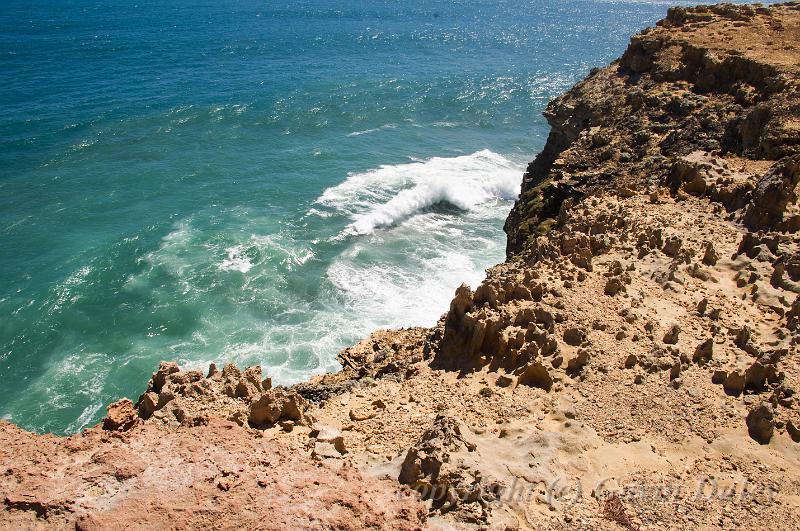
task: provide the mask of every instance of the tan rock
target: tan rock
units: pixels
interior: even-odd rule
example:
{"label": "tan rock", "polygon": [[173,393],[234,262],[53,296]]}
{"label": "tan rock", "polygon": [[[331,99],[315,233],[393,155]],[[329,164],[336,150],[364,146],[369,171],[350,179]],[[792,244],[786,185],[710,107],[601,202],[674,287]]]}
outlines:
{"label": "tan rock", "polygon": [[349,410],[349,418],[354,421],[363,421],[371,419],[376,417],[377,413],[375,410],[367,408],[355,408]]}
{"label": "tan rock", "polygon": [[753,439],[762,444],[768,444],[774,432],[774,412],[772,406],[767,402],[762,402],[750,411],[747,416],[746,422],[749,434]]}
{"label": "tan rock", "polygon": [[103,420],[103,429],[110,431],[126,431],[136,426],[140,421],[136,410],[131,400],[127,398],[123,398],[107,407],[107,415]]}
{"label": "tan rock", "polygon": [[147,392],[140,398],[138,406],[138,415],[144,419],[148,418],[158,409],[159,401],[159,395],[151,391],[152,392]]}
{"label": "tan rock", "polygon": [[248,422],[255,426],[272,425],[281,420],[290,420],[301,425],[309,425],[310,419],[307,414],[308,404],[304,399],[295,392],[279,387],[265,392],[256,400],[251,403],[249,407]]}
{"label": "tan rock", "polygon": [[326,443],[332,445],[339,454],[344,454],[347,452],[342,434],[339,430],[328,425],[318,424],[314,424],[309,435],[311,438],[315,439],[317,443]]}
{"label": "tan rock", "polygon": [[166,383],[168,376],[181,372],[176,362],[168,362],[162,361],[159,366],[158,370],[153,375],[151,382],[151,389],[158,394]]}

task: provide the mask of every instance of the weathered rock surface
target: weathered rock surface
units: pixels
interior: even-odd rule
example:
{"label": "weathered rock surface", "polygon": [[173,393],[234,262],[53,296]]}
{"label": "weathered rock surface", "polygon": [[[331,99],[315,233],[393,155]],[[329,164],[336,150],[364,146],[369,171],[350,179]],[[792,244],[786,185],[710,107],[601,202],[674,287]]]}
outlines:
{"label": "weathered rock surface", "polygon": [[398,477],[399,482],[410,486],[421,494],[422,498],[429,501],[432,509],[443,512],[456,509],[459,504],[478,504],[484,511],[487,505],[497,500],[501,484],[496,481],[481,474],[470,459],[470,454],[476,450],[476,444],[471,441],[469,428],[458,419],[440,416],[434,423],[406,453]]}
{"label": "weathered rock surface", "polygon": [[490,269],[480,286],[461,286],[437,326],[378,332],[338,354],[343,369],[288,388],[274,387],[259,367],[211,366],[206,374],[162,362],[135,405],[126,398],[111,405],[102,424],[73,437],[36,436],[0,421],[0,528],[231,527],[372,529],[592,529],[795,528],[800,507],[800,417],[796,394],[800,381],[800,223],[797,186],[800,140],[800,3],[773,6],[731,5],[673,8],[660,24],[633,37],[625,54],[610,66],[598,69],[548,106],[545,115],[552,128],[546,147],[527,168],[520,197],[507,219],[508,260]]}
{"label": "weathered rock surface", "polygon": [[236,527],[272,529],[416,529],[425,517],[417,501],[401,495],[388,483],[368,477],[351,466],[333,467],[315,461],[281,441],[260,438],[232,422],[214,419],[202,427],[171,427],[155,422],[146,422],[119,436],[110,436],[101,429],[94,428],[67,438],[32,435],[0,420],[0,462],[4,464],[0,487],[0,527],[11,529],[142,529],[146,528],[185,529]]}
{"label": "weathered rock surface", "polygon": [[124,398],[108,406],[107,411],[107,415],[103,421],[103,429],[109,431],[127,431],[137,425],[139,420],[133,404],[129,399]]}
{"label": "weathered rock surface", "polygon": [[265,425],[273,425],[281,421],[292,421],[300,426],[310,424],[310,420],[307,412],[309,405],[301,396],[294,391],[277,388],[265,392],[256,398],[249,406],[248,422],[252,425],[258,426]]}

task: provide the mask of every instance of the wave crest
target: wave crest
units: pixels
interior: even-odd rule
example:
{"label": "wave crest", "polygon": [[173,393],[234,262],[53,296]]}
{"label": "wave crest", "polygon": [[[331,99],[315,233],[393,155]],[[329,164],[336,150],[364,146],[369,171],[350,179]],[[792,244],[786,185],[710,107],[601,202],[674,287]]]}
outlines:
{"label": "wave crest", "polygon": [[489,150],[483,150],[469,155],[449,158],[437,157],[425,161],[394,165],[386,165],[367,172],[350,174],[344,182],[326,190],[316,203],[350,217],[352,221],[340,235],[369,234],[379,228],[397,225],[410,218],[423,213],[437,205],[445,203],[466,211],[473,211],[488,204],[515,199],[519,195],[521,168],[502,156]]}

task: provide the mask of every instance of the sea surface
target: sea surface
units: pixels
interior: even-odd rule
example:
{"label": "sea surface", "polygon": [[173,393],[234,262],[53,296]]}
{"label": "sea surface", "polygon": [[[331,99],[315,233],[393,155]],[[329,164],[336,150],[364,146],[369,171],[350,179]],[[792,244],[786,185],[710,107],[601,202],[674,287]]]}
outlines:
{"label": "sea surface", "polygon": [[125,395],[136,400],[160,360],[175,360],[187,368],[205,369],[209,362],[260,363],[277,384],[289,384],[337,367],[335,354],[377,328],[435,324],[461,281],[476,286],[487,268],[504,258],[503,222],[517,194],[524,166],[544,144],[548,130],[541,113],[547,101],[623,51],[631,34],[663,17],[670,2],[562,0],[370,0],[259,0],[2,0],[0,10],[0,416],[37,432],[73,433],[99,421],[108,403]]}

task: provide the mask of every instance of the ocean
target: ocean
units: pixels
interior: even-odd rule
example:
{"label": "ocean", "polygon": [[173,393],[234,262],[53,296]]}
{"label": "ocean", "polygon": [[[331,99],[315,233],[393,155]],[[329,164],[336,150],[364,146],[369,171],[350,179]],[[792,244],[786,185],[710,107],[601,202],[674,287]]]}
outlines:
{"label": "ocean", "polygon": [[464,281],[476,287],[488,267],[504,259],[503,222],[517,194],[524,167],[543,146],[549,129],[540,114],[549,100],[623,51],[631,34],[663,17],[670,2],[503,0],[309,1],[49,0],[4,0],[0,9],[0,366],[0,416],[36,432],[74,433],[100,420],[107,404],[125,395],[136,400],[160,360],[177,360],[183,367],[204,370],[209,363],[261,364],[277,384],[290,384],[337,367],[335,353],[379,328],[434,324],[447,308],[456,287]]}

